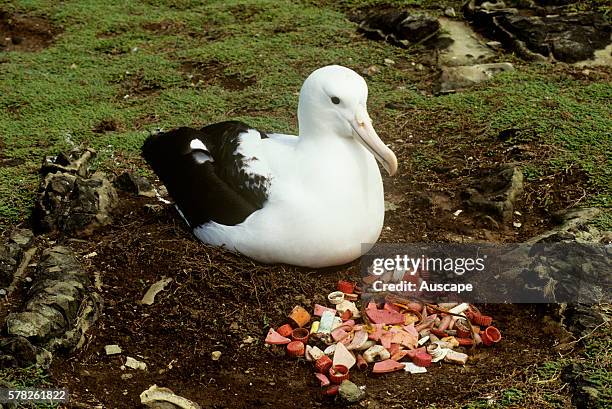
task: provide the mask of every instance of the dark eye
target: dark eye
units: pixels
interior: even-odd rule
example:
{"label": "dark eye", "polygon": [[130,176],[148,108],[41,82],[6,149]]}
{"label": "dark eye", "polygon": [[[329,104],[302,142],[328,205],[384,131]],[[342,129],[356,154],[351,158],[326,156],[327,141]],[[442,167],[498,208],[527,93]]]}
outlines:
{"label": "dark eye", "polygon": [[332,97],[331,98],[332,103],[337,105],[338,104],[340,103],[340,99],[337,97],[334,96]]}

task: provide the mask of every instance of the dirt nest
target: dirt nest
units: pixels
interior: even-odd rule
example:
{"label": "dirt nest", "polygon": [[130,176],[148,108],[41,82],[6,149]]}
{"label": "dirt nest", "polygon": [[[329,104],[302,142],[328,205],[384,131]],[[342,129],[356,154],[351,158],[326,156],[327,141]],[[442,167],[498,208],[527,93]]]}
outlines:
{"label": "dirt nest", "polygon": [[[202,245],[193,238],[171,207],[163,206],[148,198],[123,198],[114,224],[103,228],[86,242],[74,241],[71,245],[80,255],[90,255],[82,261],[92,275],[100,274],[106,307],[83,349],[74,356],[55,359],[51,369],[53,383],[70,389],[73,406],[102,404],[107,407],[132,408],[139,406],[139,394],[153,384],[161,385],[206,407],[243,407],[276,406],[314,407],[335,405],[331,399],[322,396],[309,363],[284,358],[284,353],[264,345],[263,340],[269,326],[282,322],[290,309],[298,303],[310,309],[315,303],[322,303],[339,278],[357,278],[357,264],[317,271],[287,266],[263,266],[221,250]],[[488,305],[483,308],[495,317],[497,325],[504,334],[504,341],[495,348],[475,351],[468,366],[432,367],[428,373],[417,376],[403,373],[374,377],[355,371],[352,379],[359,385],[366,385],[368,407],[384,407],[401,402],[435,403],[442,406],[483,396],[519,377],[526,377],[529,368],[555,355],[555,338],[537,316],[543,314],[543,306]],[[151,284],[163,277],[170,277],[174,280],[157,296],[153,305],[147,306],[138,303]],[[120,369],[128,355],[147,363],[147,371]],[[104,345],[119,344],[123,351],[121,355],[105,356]],[[220,361],[212,361],[212,351],[222,351]]]}
{"label": "dirt nest", "polygon": [[41,17],[31,16],[20,14],[10,14],[9,12],[0,10],[0,51],[38,51],[48,47],[53,42],[55,37],[60,31],[57,27],[55,27],[47,20]]}

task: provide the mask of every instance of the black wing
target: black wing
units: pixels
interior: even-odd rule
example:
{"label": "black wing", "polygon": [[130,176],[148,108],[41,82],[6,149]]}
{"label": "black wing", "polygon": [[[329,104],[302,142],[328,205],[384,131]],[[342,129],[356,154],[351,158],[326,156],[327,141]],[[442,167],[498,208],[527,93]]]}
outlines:
{"label": "black wing", "polygon": [[[257,158],[245,158],[238,150],[240,143],[240,135],[249,131],[249,127],[243,123],[235,121],[227,121],[207,126],[199,130],[185,127],[149,136],[142,148],[143,156],[164,184],[190,226],[195,227],[210,221],[226,225],[235,225],[241,223],[251,214],[262,207],[267,199],[269,182],[266,177],[248,172],[246,165],[248,160],[257,160]],[[263,139],[268,136],[259,131],[259,137]]]}

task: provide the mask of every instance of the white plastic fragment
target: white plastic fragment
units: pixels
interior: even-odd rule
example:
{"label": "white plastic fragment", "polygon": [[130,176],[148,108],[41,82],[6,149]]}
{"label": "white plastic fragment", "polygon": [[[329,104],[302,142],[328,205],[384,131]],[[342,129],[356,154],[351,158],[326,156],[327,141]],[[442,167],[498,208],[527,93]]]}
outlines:
{"label": "white plastic fragment", "polygon": [[307,360],[310,360],[315,361],[325,355],[324,351],[323,351],[319,348],[317,346],[313,346],[307,345],[306,347],[306,351],[305,355]]}
{"label": "white plastic fragment", "polygon": [[418,366],[411,362],[406,362],[404,367],[404,371],[409,372],[413,374],[426,373],[427,371],[425,367],[422,367]]}
{"label": "white plastic fragment", "polygon": [[341,316],[346,310],[350,310],[352,314],[352,318],[360,318],[361,316],[359,310],[356,306],[354,302],[346,300],[345,300],[340,303],[336,305],[336,309]]}
{"label": "white plastic fragment", "polygon": [[420,346],[424,345],[430,338],[430,336],[428,335],[426,336],[425,336],[420,339],[419,338],[418,345]]}
{"label": "white plastic fragment", "polygon": [[465,365],[467,361],[468,357],[468,355],[467,354],[450,350],[446,355],[444,359],[445,362],[447,362],[455,364]]}
{"label": "white plastic fragment", "polygon": [[159,407],[158,402],[168,402],[182,409],[202,409],[199,405],[183,397],[174,394],[173,391],[167,388],[161,388],[156,385],[154,385],[140,394],[141,403],[152,408]]}
{"label": "white plastic fragment", "polygon": [[344,293],[341,291],[334,291],[328,295],[328,299],[331,304],[337,305],[343,302],[344,300]]}
{"label": "white plastic fragment", "polygon": [[172,278],[163,278],[150,286],[150,287],[141,300],[141,304],[148,305],[152,305],[154,302],[155,296],[167,286],[172,280]]}
{"label": "white plastic fragment", "polygon": [[356,363],[356,359],[354,355],[347,349],[345,345],[340,342],[338,342],[335,349],[333,359],[333,365],[344,365],[349,369],[353,367]]}
{"label": "white plastic fragment", "polygon": [[460,314],[467,310],[469,308],[469,304],[467,303],[462,303],[458,305],[449,310],[450,313],[453,314]]}
{"label": "white plastic fragment", "polygon": [[133,358],[128,356],[126,359],[125,366],[134,369],[146,370],[148,368],[147,367],[146,363],[137,360]]}
{"label": "white plastic fragment", "polygon": [[385,348],[381,345],[374,345],[368,349],[363,353],[363,357],[366,362],[370,363],[374,362],[377,358],[382,361],[390,358],[390,352]]}
{"label": "white plastic fragment", "polygon": [[324,354],[329,356],[330,355],[334,354],[336,348],[336,344],[331,344],[333,345],[329,345],[324,351]]}

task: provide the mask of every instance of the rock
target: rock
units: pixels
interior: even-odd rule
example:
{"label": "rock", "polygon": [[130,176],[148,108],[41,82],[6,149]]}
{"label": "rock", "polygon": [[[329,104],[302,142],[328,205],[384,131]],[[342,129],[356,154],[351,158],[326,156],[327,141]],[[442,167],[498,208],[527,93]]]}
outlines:
{"label": "rock", "polygon": [[90,282],[87,274],[77,260],[75,254],[68,248],[61,246],[56,246],[44,250],[37,265],[33,283],[26,295],[23,311],[10,313],[6,319],[6,330],[9,335],[22,336],[39,347],[47,349],[50,353],[58,349],[70,351],[81,346],[84,342],[84,335],[89,327],[98,317],[101,304],[101,300],[98,294],[89,290]]}
{"label": "rock", "polygon": [[365,391],[361,390],[357,385],[352,382],[348,380],[344,380],[340,385],[339,390],[339,394],[341,398],[350,403],[355,403],[361,401],[365,396]]}
{"label": "rock", "polygon": [[155,190],[149,181],[145,178],[134,174],[130,172],[125,172],[114,180],[113,184],[119,189],[127,192],[136,194],[140,196],[151,197],[157,196]]}
{"label": "rock", "polygon": [[7,288],[11,283],[18,266],[19,260],[21,257],[21,253],[20,249],[6,245],[0,244],[0,288]]}
{"label": "rock", "polygon": [[126,359],[125,366],[134,369],[145,370],[148,368],[147,367],[146,363],[140,361],[134,358],[128,356]]}
{"label": "rock", "polygon": [[528,243],[532,244],[539,243],[571,242],[586,243],[601,243],[605,244],[606,233],[589,224],[601,214],[603,210],[596,208],[576,208],[554,215],[560,225],[529,240]]}
{"label": "rock", "polygon": [[[52,231],[57,230],[65,233],[88,234],[97,227],[108,223],[111,219],[109,213],[111,209],[117,202],[117,196],[114,188],[102,173],[95,173],[89,177],[86,165],[88,160],[92,157],[94,151],[88,150],[76,159],[69,157],[57,156],[54,160],[47,158],[41,169],[41,180],[35,206],[33,217],[37,228],[44,231]],[[64,158],[60,162],[59,157]]]}
{"label": "rock", "polygon": [[359,27],[359,31],[363,32],[367,37],[377,40],[384,40],[399,46],[406,46],[422,42],[428,39],[435,37],[440,28],[439,22],[434,18],[426,14],[412,14],[407,11],[396,10],[373,13],[360,22]]}
{"label": "rock", "polygon": [[444,14],[448,17],[456,17],[456,13],[453,7],[447,7],[446,9],[445,7]]}
{"label": "rock", "polygon": [[14,336],[10,337],[4,337],[0,339],[0,368],[23,367],[27,367],[36,364],[37,349],[25,338],[21,336]]}
{"label": "rock", "polygon": [[105,347],[105,351],[106,355],[112,355],[121,354],[122,352],[122,350],[119,345],[113,344],[109,345],[106,345]]}
{"label": "rock", "polygon": [[594,58],[596,50],[603,49],[611,43],[610,38],[612,27],[602,14],[590,11],[569,13],[564,8],[552,6],[544,10],[532,2],[513,2],[518,8],[509,8],[502,2],[485,2],[479,5],[477,1],[472,0],[465,7],[466,16],[480,29],[485,31],[487,35],[501,42],[508,48],[516,52],[523,58],[530,60],[556,60],[571,63]]}
{"label": "rock", "polygon": [[38,312],[27,311],[19,313],[11,313],[7,316],[6,321],[7,330],[8,334],[30,338],[36,341],[43,341],[49,338],[52,332],[52,329],[57,332],[59,326],[57,322],[53,322],[42,314]]}
{"label": "rock", "polygon": [[17,244],[21,249],[25,249],[31,246],[33,242],[34,236],[32,231],[28,229],[15,229],[11,234],[9,240],[13,243]]}
{"label": "rock", "polygon": [[439,64],[443,66],[463,66],[484,63],[493,58],[495,54],[486,46],[477,34],[473,31],[471,27],[462,21],[457,21],[444,18],[440,18],[439,21],[443,33],[439,36],[441,44],[448,44],[448,46],[440,51],[439,56]]}
{"label": "rock", "polygon": [[74,149],[67,154],[62,152],[56,156],[46,156],[41,167],[41,175],[44,176],[51,173],[64,173],[76,175],[87,179],[89,173],[88,166],[89,161],[95,156],[95,151],[91,149],[87,149],[83,152],[79,149]]}
{"label": "rock", "polygon": [[481,64],[466,66],[443,67],[435,91],[438,93],[445,93],[454,92],[466,89],[489,79],[502,72],[513,71],[514,67],[509,63],[493,63],[489,64]]}
{"label": "rock", "polygon": [[474,182],[473,186],[462,192],[462,197],[467,207],[495,215],[500,217],[506,222],[511,222],[515,203],[523,192],[523,175],[520,169],[511,165],[505,165],[499,170]]}
{"label": "rock", "polygon": [[213,351],[211,354],[211,358],[213,361],[217,361],[221,358],[222,354],[222,352],[220,351]]}

